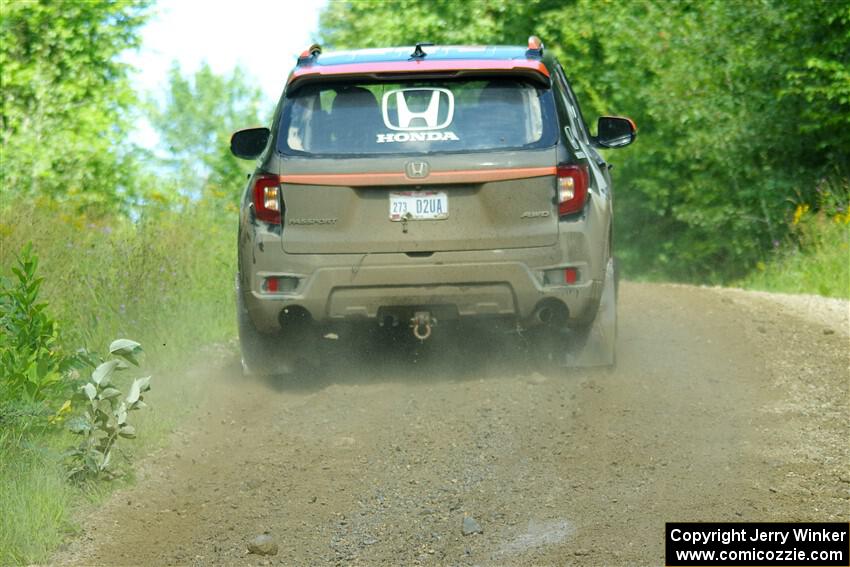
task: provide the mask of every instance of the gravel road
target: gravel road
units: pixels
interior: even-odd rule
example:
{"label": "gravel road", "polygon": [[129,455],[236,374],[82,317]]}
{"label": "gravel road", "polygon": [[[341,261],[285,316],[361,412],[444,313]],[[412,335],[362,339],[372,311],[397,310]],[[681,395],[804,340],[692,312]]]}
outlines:
{"label": "gravel road", "polygon": [[[492,334],[440,335],[416,351],[381,350],[356,354],[331,347],[322,377],[286,382],[265,382],[242,377],[233,363],[214,372],[186,378],[209,380],[210,392],[206,404],[173,435],[170,445],[144,461],[138,483],[117,493],[87,521],[84,533],[54,560],[57,564],[344,565],[662,565],[665,521],[847,521],[850,517],[850,382],[847,302],[816,301],[818,308],[802,309],[800,300],[739,291],[682,286],[624,283],[621,289],[617,371],[561,370],[527,350],[519,338]],[[250,540],[264,534],[271,536],[276,555],[248,554]]]}

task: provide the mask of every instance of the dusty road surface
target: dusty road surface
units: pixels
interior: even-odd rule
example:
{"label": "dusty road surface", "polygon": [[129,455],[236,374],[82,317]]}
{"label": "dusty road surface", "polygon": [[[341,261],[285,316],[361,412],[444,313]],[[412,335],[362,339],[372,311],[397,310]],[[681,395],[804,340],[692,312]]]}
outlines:
{"label": "dusty road surface", "polygon": [[[817,313],[757,294],[680,286],[625,284],[621,287],[619,355],[617,371],[558,370],[525,349],[517,338],[472,333],[440,338],[413,352],[386,348],[355,356],[341,350],[328,358],[324,377],[275,383],[242,378],[234,364],[207,378],[212,389],[207,405],[174,434],[171,446],[148,458],[138,484],[115,495],[89,522],[85,532],[55,559],[57,563],[92,565],[144,564],[255,565],[377,564],[382,565],[662,565],[664,521],[833,521],[850,519],[850,412],[847,303],[833,302]],[[267,532],[279,548],[273,557],[247,553],[248,540]],[[463,535],[461,526],[468,515],[484,533]]]}

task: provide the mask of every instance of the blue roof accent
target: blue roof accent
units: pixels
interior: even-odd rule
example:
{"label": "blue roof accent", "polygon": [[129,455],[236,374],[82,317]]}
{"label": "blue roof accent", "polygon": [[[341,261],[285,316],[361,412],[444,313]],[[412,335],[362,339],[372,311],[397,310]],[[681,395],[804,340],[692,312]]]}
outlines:
{"label": "blue roof accent", "polygon": [[[488,60],[494,60],[529,59],[527,52],[527,47],[511,46],[423,46],[423,50],[427,55],[424,60],[467,60],[471,59]],[[320,65],[331,65],[396,61],[406,61],[410,59],[416,46],[403,47],[381,48],[324,52],[307,64]]]}

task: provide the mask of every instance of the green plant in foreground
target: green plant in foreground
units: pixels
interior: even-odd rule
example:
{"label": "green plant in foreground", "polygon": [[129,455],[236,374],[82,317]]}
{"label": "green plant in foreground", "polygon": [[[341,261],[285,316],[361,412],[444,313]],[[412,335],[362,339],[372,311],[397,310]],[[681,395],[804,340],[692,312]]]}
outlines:
{"label": "green plant in foreground", "polygon": [[113,476],[111,465],[113,461],[112,456],[119,438],[132,439],[136,436],[135,428],[127,422],[129,412],[146,407],[142,395],[149,390],[150,376],[134,379],[126,396],[112,382],[113,372],[129,368],[128,362],[139,367],[137,356],[142,350],[140,344],[127,339],[118,339],[109,346],[110,353],[117,357],[102,363],[93,370],[89,381],[85,383],[75,397],[85,408],[83,415],[69,419],[67,426],[69,431],[82,437],[81,444],[67,453],[69,464],[69,477],[76,480]]}
{"label": "green plant in foreground", "polygon": [[0,420],[15,413],[11,408],[26,408],[25,414],[38,414],[43,402],[58,399],[70,389],[72,382],[66,379],[68,371],[78,363],[77,357],[63,352],[59,344],[59,331],[57,322],[50,317],[46,310],[48,303],[38,301],[43,278],[36,275],[38,268],[38,258],[32,251],[31,245],[27,244],[17,258],[17,265],[11,268],[15,277],[0,279],[0,407]]}

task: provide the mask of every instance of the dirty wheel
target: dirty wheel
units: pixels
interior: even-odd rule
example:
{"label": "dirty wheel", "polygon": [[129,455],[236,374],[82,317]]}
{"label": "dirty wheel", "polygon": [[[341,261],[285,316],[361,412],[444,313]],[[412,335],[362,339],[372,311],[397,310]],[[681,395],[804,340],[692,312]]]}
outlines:
{"label": "dirty wheel", "polygon": [[236,289],[238,334],[240,344],[242,368],[245,375],[264,377],[288,375],[294,372],[296,366],[293,362],[292,356],[281,349],[290,349],[290,344],[285,343],[280,333],[270,334],[259,333],[254,326],[247,311],[237,277]]}
{"label": "dirty wheel", "polygon": [[237,302],[237,322],[243,374],[254,376],[263,376],[274,374],[274,363],[268,353],[272,352],[270,337],[263,335],[256,330],[251,322],[237,282],[236,296]]}
{"label": "dirty wheel", "polygon": [[618,276],[614,259],[609,258],[606,268],[600,302],[593,320],[587,325],[571,330],[569,338],[570,343],[564,364],[569,367],[606,367],[613,368],[616,364],[617,304],[617,284]]}

